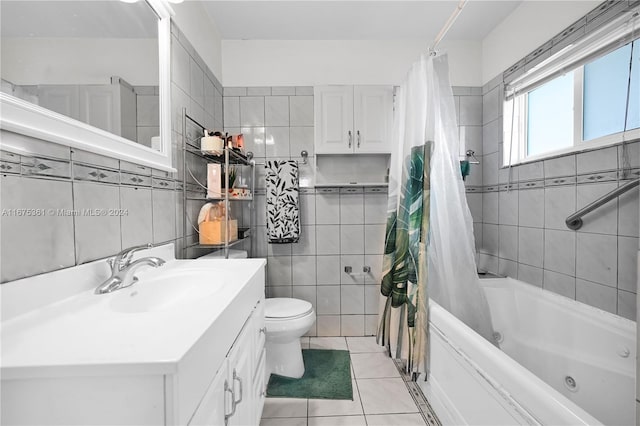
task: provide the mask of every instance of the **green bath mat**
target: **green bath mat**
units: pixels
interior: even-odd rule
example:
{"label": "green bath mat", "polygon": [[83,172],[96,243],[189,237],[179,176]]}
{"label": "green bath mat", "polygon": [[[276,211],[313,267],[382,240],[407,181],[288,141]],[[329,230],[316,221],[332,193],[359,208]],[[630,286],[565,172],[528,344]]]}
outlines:
{"label": "green bath mat", "polygon": [[349,352],[344,350],[303,349],[302,353],[305,367],[305,374],[299,379],[295,379],[271,374],[267,390],[267,397],[278,397],[324,399],[342,399],[349,400],[353,399]]}

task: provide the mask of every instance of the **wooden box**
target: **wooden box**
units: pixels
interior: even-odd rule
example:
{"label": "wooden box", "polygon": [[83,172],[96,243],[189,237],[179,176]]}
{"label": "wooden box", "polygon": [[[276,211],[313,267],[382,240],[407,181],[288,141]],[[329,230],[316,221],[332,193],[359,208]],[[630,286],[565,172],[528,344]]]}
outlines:
{"label": "wooden box", "polygon": [[238,229],[237,220],[230,220],[227,227],[224,226],[225,222],[224,220],[215,220],[213,221],[205,221],[199,224],[199,240],[200,244],[221,244],[225,243],[226,237],[226,227],[229,231],[229,243],[238,239]]}

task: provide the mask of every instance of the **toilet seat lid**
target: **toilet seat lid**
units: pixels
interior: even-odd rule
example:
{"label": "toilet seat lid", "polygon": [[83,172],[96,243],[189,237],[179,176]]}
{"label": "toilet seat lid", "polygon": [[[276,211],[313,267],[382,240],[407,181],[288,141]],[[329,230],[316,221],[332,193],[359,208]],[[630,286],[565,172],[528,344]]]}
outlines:
{"label": "toilet seat lid", "polygon": [[291,318],[303,316],[312,311],[312,304],[306,301],[292,298],[270,298],[265,300],[265,318]]}

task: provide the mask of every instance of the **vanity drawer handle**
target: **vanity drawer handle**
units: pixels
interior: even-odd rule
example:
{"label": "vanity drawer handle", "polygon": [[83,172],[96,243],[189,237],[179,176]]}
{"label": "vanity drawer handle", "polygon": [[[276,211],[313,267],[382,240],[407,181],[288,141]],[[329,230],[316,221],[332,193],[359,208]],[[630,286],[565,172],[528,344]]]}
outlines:
{"label": "vanity drawer handle", "polygon": [[233,372],[234,389],[234,394],[235,396],[235,382],[236,380],[239,384],[239,389],[240,387],[239,393],[239,397],[236,401],[234,396],[234,405],[236,405],[242,402],[243,396],[243,387],[242,380],[237,374],[236,370],[234,368]]}
{"label": "vanity drawer handle", "polygon": [[[236,410],[236,406],[234,390],[233,389],[229,387],[228,383],[225,379],[224,385],[225,397],[225,426],[227,423],[229,418],[233,416],[235,414]],[[232,404],[231,413],[227,414],[226,411],[226,392],[232,393],[231,394],[231,402]]]}

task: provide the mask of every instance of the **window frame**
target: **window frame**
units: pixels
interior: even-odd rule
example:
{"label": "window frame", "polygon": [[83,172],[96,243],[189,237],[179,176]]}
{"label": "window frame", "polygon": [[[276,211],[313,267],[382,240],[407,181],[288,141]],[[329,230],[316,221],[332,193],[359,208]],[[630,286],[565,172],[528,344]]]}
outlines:
{"label": "window frame", "polygon": [[[605,42],[614,47],[592,58],[590,56],[602,49],[603,40],[609,36],[607,28],[604,28],[584,40],[561,50],[506,86],[503,102],[503,140],[502,167],[528,163],[561,156],[568,154],[588,151],[618,144],[640,138],[640,128],[626,130],[585,141],[583,121],[584,105],[584,66],[632,42],[640,43],[640,38],[631,31],[621,32],[617,40]],[[561,73],[541,84],[535,84],[544,80],[546,76],[554,73],[554,69],[566,73],[573,73],[573,138],[571,146],[530,156],[527,155],[528,147],[527,133],[528,97],[530,92],[561,75]],[[619,27],[626,23],[628,28],[630,22],[637,22],[639,18],[637,9],[629,20],[629,14],[611,23],[607,27]],[[512,113],[517,128],[513,135],[513,144],[511,143]],[[572,49],[578,50],[574,55],[566,51]],[[512,112],[512,101],[515,106]],[[624,39],[631,35],[630,39]]]}

